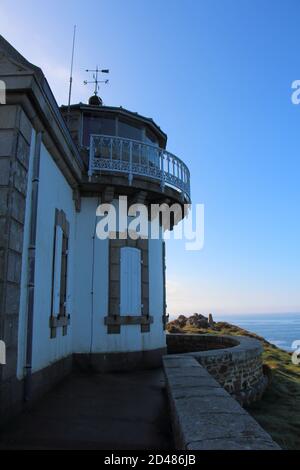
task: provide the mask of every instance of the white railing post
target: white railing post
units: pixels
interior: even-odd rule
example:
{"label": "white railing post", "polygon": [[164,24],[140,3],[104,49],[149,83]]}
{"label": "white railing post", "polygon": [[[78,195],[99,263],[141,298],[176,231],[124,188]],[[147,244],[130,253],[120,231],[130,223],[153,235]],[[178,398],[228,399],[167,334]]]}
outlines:
{"label": "white railing post", "polygon": [[128,174],[129,185],[133,184],[132,183],[133,176],[132,173],[132,141],[130,141],[129,146],[129,176]]}
{"label": "white railing post", "polygon": [[164,189],[165,184],[165,180],[164,163],[164,155],[163,151],[160,152],[161,166],[161,188]]}
{"label": "white railing post", "polygon": [[167,168],[168,176],[170,173],[170,157],[168,153],[167,155]]}
{"label": "white railing post", "polygon": [[139,165],[141,165],[141,161],[142,161],[141,157],[142,153],[142,145],[140,142],[139,147]]}
{"label": "white railing post", "polygon": [[123,159],[123,140],[120,140],[120,160],[122,163]]}
{"label": "white railing post", "polygon": [[90,139],[89,157],[89,168],[88,173],[89,181],[91,181],[91,179],[93,172],[93,158],[94,150],[93,141],[93,137],[91,134]]}

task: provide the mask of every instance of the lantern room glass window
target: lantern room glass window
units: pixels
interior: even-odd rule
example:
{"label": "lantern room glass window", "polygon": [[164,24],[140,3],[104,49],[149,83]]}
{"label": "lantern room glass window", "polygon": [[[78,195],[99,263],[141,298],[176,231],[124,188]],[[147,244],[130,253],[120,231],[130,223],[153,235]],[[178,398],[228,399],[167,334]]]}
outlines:
{"label": "lantern room glass window", "polygon": [[90,135],[92,134],[107,135],[112,136],[116,135],[116,123],[114,118],[104,117],[84,116],[83,137],[83,146],[89,146],[90,139]]}
{"label": "lantern room glass window", "polygon": [[133,140],[156,146],[159,146],[158,138],[145,124],[136,122],[133,120],[116,115],[108,114],[103,116],[95,115],[89,113],[84,115],[83,120],[82,145],[89,148],[90,142],[90,135],[116,136],[121,138]]}
{"label": "lantern room glass window", "polygon": [[132,122],[120,118],[118,122],[118,136],[121,137],[135,140],[139,141],[143,141],[143,127],[139,126]]}
{"label": "lantern room glass window", "polygon": [[145,143],[158,146],[158,142],[157,138],[153,132],[148,129],[146,129],[145,132]]}

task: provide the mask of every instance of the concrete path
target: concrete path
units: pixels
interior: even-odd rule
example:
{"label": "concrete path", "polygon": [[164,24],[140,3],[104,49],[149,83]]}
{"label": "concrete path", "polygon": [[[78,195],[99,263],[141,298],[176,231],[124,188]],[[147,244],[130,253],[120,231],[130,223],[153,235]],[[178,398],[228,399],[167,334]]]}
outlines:
{"label": "concrete path", "polygon": [[153,370],[127,373],[120,373],[97,375],[84,375],[74,374],[66,379],[31,408],[25,411],[6,427],[0,436],[0,449],[75,449],[136,450],[141,449],[160,450],[173,448],[164,378],[162,370]]}

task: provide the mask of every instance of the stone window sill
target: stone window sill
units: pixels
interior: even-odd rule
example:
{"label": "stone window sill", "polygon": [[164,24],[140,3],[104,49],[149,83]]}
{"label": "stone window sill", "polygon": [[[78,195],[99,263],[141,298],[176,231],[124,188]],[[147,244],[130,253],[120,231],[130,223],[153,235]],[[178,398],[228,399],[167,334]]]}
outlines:
{"label": "stone window sill", "polygon": [[148,325],[152,323],[153,323],[153,317],[148,315],[137,316],[125,315],[115,315],[113,316],[109,316],[105,317],[104,322],[105,320],[105,325]]}
{"label": "stone window sill", "polygon": [[57,328],[61,327],[63,336],[67,335],[67,328],[69,324],[70,326],[70,315],[58,316],[60,315],[56,316],[50,316],[49,320],[50,332],[50,338],[55,338],[56,334]]}

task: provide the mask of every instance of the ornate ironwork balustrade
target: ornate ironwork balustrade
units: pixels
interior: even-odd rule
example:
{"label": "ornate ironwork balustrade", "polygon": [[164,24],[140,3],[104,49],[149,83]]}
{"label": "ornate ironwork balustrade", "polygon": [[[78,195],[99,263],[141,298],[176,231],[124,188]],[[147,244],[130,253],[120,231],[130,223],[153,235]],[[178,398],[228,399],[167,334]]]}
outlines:
{"label": "ornate ironwork balustrade", "polygon": [[153,179],[159,182],[163,191],[165,185],[170,186],[181,192],[190,201],[190,174],[188,168],[179,158],[167,151],[156,146],[142,142],[124,138],[112,136],[96,135],[91,135],[90,139],[89,172],[89,177],[98,172],[107,172],[124,173],[128,175],[129,184],[131,184],[133,177],[145,177]]}

